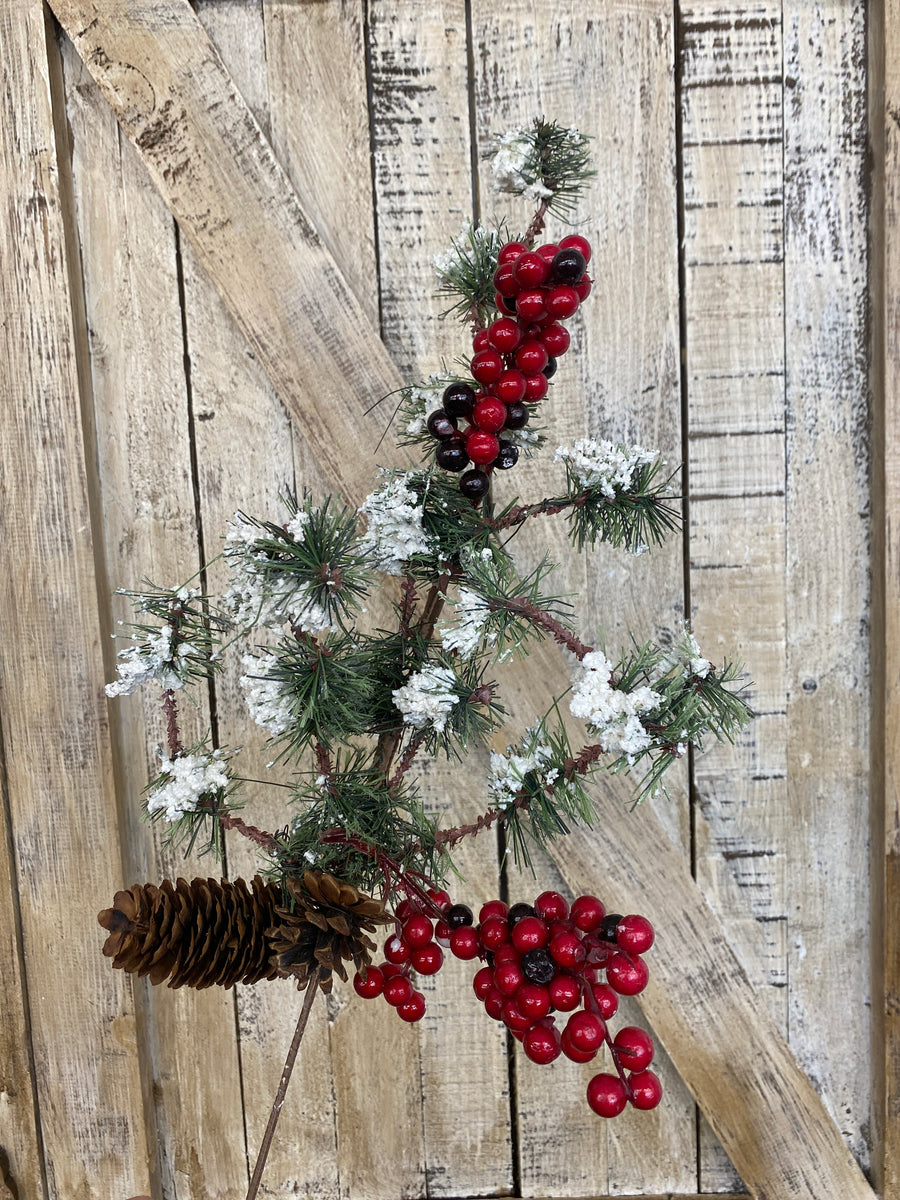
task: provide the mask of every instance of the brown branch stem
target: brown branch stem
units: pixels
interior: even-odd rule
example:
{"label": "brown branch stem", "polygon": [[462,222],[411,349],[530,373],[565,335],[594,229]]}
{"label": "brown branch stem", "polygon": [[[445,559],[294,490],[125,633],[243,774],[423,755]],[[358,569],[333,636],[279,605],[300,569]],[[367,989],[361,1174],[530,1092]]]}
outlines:
{"label": "brown branch stem", "polygon": [[167,689],[163,694],[162,705],[166,720],[168,750],[170,759],[173,759],[183,751],[183,746],[178,723],[177,704],[173,689]]}
{"label": "brown branch stem", "polygon": [[278,842],[274,835],[247,824],[239,817],[224,813],[220,818],[220,824],[225,829],[234,829],[243,836],[263,847],[270,852],[274,852],[278,846]]}
{"label": "brown branch stem", "polygon": [[526,600],[510,598],[490,604],[491,609],[503,608],[512,613],[519,614],[550,633],[556,642],[570,650],[581,662],[587,654],[592,653],[592,648],[580,640],[576,635],[566,628],[547,611],[539,608]]}
{"label": "brown branch stem", "polygon": [[426,735],[425,730],[419,730],[412,736],[399,762],[396,770],[388,785],[389,790],[393,795],[405,774],[411,766],[417,753],[425,739]]}
{"label": "brown branch stem", "polygon": [[282,1074],[261,1144],[247,1194],[246,1200],[254,1200],[257,1195],[268,1155],[283,1105],[300,1044],[302,1040],[319,984],[319,972],[317,969],[309,978],[303,1004],[288,1053],[284,1065]]}
{"label": "brown branch stem", "polygon": [[503,516],[491,522],[492,529],[497,532],[522,524],[530,517],[542,515],[554,515],[568,508],[575,508],[584,506],[588,498],[588,492],[583,492],[574,497],[547,498],[529,505],[514,506]]}

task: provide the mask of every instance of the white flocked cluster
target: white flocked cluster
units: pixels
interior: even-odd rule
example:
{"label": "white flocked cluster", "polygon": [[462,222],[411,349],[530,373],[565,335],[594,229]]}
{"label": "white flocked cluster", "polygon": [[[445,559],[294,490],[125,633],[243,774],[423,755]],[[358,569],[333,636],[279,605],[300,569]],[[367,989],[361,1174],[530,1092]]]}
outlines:
{"label": "white flocked cluster", "polygon": [[634,472],[641,466],[651,464],[658,458],[658,452],[645,449],[639,446],[628,446],[601,439],[584,438],[576,441],[571,447],[561,446],[555,452],[553,461],[565,461],[575,482],[584,489],[599,489],[606,498],[612,500],[618,495],[625,494],[632,490]]}
{"label": "white flocked cluster", "polygon": [[[128,647],[117,654],[117,679],[105,686],[106,695],[111,698],[132,694],[151,680],[157,679],[163,690],[178,690],[184,685],[184,678],[181,665],[192,649],[189,642],[183,641],[176,646],[173,641],[175,630],[172,624],[166,623],[144,643]],[[177,592],[176,599],[185,604],[198,595],[197,590],[184,587]]]}
{"label": "white flocked cluster", "polygon": [[391,575],[402,575],[405,563],[415,554],[428,554],[434,551],[432,542],[423,527],[424,497],[419,497],[409,485],[405,474],[386,479],[380,488],[368,496],[358,511],[367,518],[368,527],[360,545],[363,552],[371,555],[378,570]]}
{"label": "white flocked cluster", "polygon": [[[469,658],[480,648],[484,639],[484,626],[490,614],[488,602],[484,598],[468,588],[460,587],[457,600],[453,603],[456,619],[456,624],[443,624],[439,626],[439,632],[444,649],[449,652],[456,651],[464,661]],[[490,646],[496,641],[496,635],[492,634],[486,640]]]}
{"label": "white flocked cluster", "polygon": [[506,753],[492,752],[490,758],[490,773],[488,788],[494,806],[502,810],[512,806],[522,789],[526,776],[530,774],[537,785],[547,789],[552,788],[559,778],[559,771],[552,747],[541,738],[542,729],[540,725],[528,729],[519,748],[507,747]]}
{"label": "white flocked cluster", "polygon": [[196,811],[202,800],[211,794],[223,792],[228,785],[228,778],[225,761],[227,752],[216,750],[209,753],[198,752],[180,755],[170,758],[161,754],[162,772],[159,785],[150,792],[147,802],[147,810],[150,815],[161,811],[166,821],[173,822],[188,813]]}
{"label": "white flocked cluster", "polygon": [[273,654],[263,652],[258,655],[245,655],[242,659],[244,671],[239,680],[251,715],[255,722],[265,729],[273,736],[277,736],[289,729],[294,719],[289,691],[283,680],[272,677],[271,671],[278,661]]}
{"label": "white flocked cluster", "polygon": [[492,181],[495,191],[521,195],[531,201],[540,201],[549,198],[554,193],[539,179],[530,181],[523,173],[527,167],[529,158],[534,148],[532,139],[524,128],[516,127],[498,137],[498,148],[491,161]]}
{"label": "white flocked cluster", "polygon": [[601,651],[592,651],[585,655],[573,681],[570,702],[570,710],[574,716],[587,722],[606,752],[622,753],[631,761],[651,744],[651,739],[641,722],[639,714],[651,712],[661,704],[662,696],[648,686],[642,686],[626,692],[611,685],[612,664]]}
{"label": "white flocked cluster", "polygon": [[418,729],[432,728],[438,733],[443,732],[450,713],[459,700],[456,690],[456,678],[452,670],[432,664],[425,664],[421,670],[411,675],[406,684],[392,692],[394,704],[403,717],[404,723]]}

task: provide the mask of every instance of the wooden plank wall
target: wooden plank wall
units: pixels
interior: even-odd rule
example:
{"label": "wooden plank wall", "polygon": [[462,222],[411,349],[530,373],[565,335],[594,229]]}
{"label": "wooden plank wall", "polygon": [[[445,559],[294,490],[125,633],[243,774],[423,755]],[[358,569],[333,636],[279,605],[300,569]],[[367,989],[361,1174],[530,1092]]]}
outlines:
{"label": "wooden plank wall", "polygon": [[[870,618],[883,504],[870,457],[866,7],[850,0],[664,0],[485,4],[480,0],[197,0],[196,12],[275,154],[253,163],[277,188],[281,170],[304,201],[305,213],[276,214],[285,260],[254,263],[253,241],[231,267],[215,257],[228,237],[205,222],[196,163],[170,184],[196,205],[184,236],[156,190],[152,144],[141,163],[76,49],[33,2],[0,16],[4,92],[2,176],[15,222],[0,229],[6,362],[3,398],[15,435],[4,439],[4,638],[0,640],[3,805],[0,810],[0,1168],[17,1200],[104,1200],[151,1192],[155,1200],[241,1200],[299,1004],[288,984],[193,996],[125,983],[101,961],[94,914],[123,883],[198,870],[162,848],[139,816],[138,797],[162,736],[158,713],[140,696],[105,707],[100,684],[112,674],[114,622],[128,616],[114,588],[183,580],[214,554],[235,510],[270,516],[285,485],[321,489],[342,472],[359,479],[382,413],[364,419],[361,396],[434,371],[466,349],[458,328],[439,321],[430,261],[467,218],[513,210],[492,196],[483,157],[492,135],[542,112],[594,135],[598,173],[577,220],[595,245],[595,287],[546,415],[556,444],[586,433],[658,445],[684,472],[686,535],[652,556],[575,558],[545,533],[520,538],[526,561],[550,548],[564,559],[559,587],[585,597],[587,637],[671,637],[688,613],[711,657],[737,650],[748,663],[758,719],[738,744],[692,758],[653,808],[723,924],[732,947],[862,1167],[896,1200],[897,1171],[883,1170],[877,1046],[883,1038],[871,917],[879,906],[879,797],[870,802],[870,661],[881,662],[883,629]],[[581,1071],[540,1069],[514,1056],[468,995],[470,970],[452,962],[429,989],[429,1018],[413,1029],[339,991],[315,1009],[266,1176],[265,1195],[352,1198],[731,1194],[744,1185],[664,1055],[665,1105],[604,1125],[585,1109]],[[272,343],[242,310],[241,284],[254,269],[256,285],[297,295],[297,354],[273,362]],[[465,855],[466,895],[477,903],[504,888],[517,899],[564,878],[548,860],[533,881],[500,875],[497,840],[483,837]],[[234,670],[216,683],[215,722],[220,744],[265,748],[245,715]],[[315,288],[338,289],[350,334],[328,357],[318,347]],[[472,813],[466,782],[436,763],[422,780],[447,817]],[[553,476],[547,461],[517,468],[503,488],[543,495]],[[201,83],[219,67],[207,55],[191,66],[189,30],[171,72]],[[584,839],[563,874],[605,876],[596,841]],[[319,254],[322,274],[291,280],[283,268],[298,243]],[[252,874],[255,861],[244,843],[228,845],[229,874]],[[285,819],[262,788],[250,809],[260,825]],[[368,321],[377,326],[394,365],[368,350]],[[757,1196],[797,1194],[786,1162],[783,1191],[752,1182]],[[297,406],[322,414],[312,429],[290,418]],[[192,716],[202,735],[210,710]]]}

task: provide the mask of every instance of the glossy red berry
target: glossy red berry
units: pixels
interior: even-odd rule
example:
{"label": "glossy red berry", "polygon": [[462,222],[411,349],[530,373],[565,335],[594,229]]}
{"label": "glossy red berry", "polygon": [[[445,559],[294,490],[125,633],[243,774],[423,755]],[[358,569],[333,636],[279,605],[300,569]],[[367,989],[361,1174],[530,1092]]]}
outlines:
{"label": "glossy red berry", "polygon": [[508,926],[505,917],[495,916],[490,916],[479,925],[481,943],[484,949],[494,951],[509,942],[510,938]]}
{"label": "glossy red berry", "polygon": [[601,1018],[589,1011],[582,1010],[572,1014],[566,1024],[564,1033],[574,1047],[581,1052],[597,1051],[604,1042],[605,1025]]}
{"label": "glossy red berry", "polygon": [[473,978],[472,984],[474,992],[478,999],[484,1001],[488,994],[494,987],[492,969],[488,966],[484,966],[478,970]]}
{"label": "glossy red berry", "polygon": [[516,241],[504,244],[501,248],[498,254],[498,264],[514,263],[520,255],[527,252],[528,248],[523,242]]}
{"label": "glossy red berry", "polygon": [[515,1001],[521,1013],[535,1021],[547,1015],[551,1006],[550,995],[546,987],[525,980],[515,992]]}
{"label": "glossy red berry", "polygon": [[539,341],[530,340],[523,343],[515,353],[515,366],[527,376],[532,375],[542,371],[549,361],[549,357],[546,349]]}
{"label": "glossy red berry", "polygon": [[559,243],[557,249],[562,249],[573,247],[579,251],[584,258],[586,263],[590,261],[592,252],[590,244],[587,239],[580,235],[576,234],[563,236]]}
{"label": "glossy red berry", "polygon": [[524,402],[529,403],[535,403],[541,400],[546,396],[549,385],[547,377],[540,371],[537,374],[526,377]]}
{"label": "glossy red berry", "polygon": [[493,393],[506,404],[520,402],[525,395],[526,387],[526,379],[521,371],[511,369],[505,371],[493,386]]}
{"label": "glossy red berry", "polygon": [[552,938],[549,947],[550,954],[559,965],[569,969],[576,970],[583,965],[587,957],[587,951],[581,940],[576,934],[569,932],[561,932]]}
{"label": "glossy red berry", "polygon": [[520,963],[516,960],[511,959],[498,964],[496,962],[493,969],[494,977],[494,984],[504,996],[512,996],[525,981],[525,977]]}
{"label": "glossy red berry", "polygon": [[642,954],[647,952],[654,943],[654,930],[652,924],[645,917],[635,914],[630,914],[622,917],[617,928],[617,942],[620,948],[633,954]]}
{"label": "glossy red berry", "polygon": [[497,319],[491,324],[486,332],[486,339],[492,347],[502,354],[508,354],[515,350],[522,339],[522,332],[517,322],[510,318],[506,317]]}
{"label": "glossy red berry", "polygon": [[559,1056],[561,1051],[559,1033],[554,1029],[549,1029],[542,1025],[535,1025],[526,1032],[523,1041],[524,1052],[531,1061],[543,1065],[551,1063]]}
{"label": "glossy red berry", "polygon": [[606,1073],[602,1073],[592,1077],[587,1086],[587,1100],[590,1108],[600,1116],[611,1118],[620,1114],[626,1106],[628,1098],[625,1087],[620,1078]]}
{"label": "glossy red berry", "polygon": [[485,903],[481,908],[479,912],[479,922],[484,922],[490,917],[496,916],[501,917],[505,920],[508,915],[508,907],[506,903],[500,900],[492,900]]}
{"label": "glossy red berry", "polygon": [[416,948],[412,951],[411,960],[411,966],[419,974],[428,976],[436,974],[443,964],[443,952],[440,946],[435,942],[431,942],[425,945]]}
{"label": "glossy red berry", "polygon": [[506,315],[516,316],[516,312],[515,299],[505,297],[498,292],[494,293],[494,304],[497,309]]}
{"label": "glossy red berry", "polygon": [[472,416],[473,422],[479,430],[490,433],[495,433],[503,429],[506,421],[506,406],[503,401],[494,396],[487,396],[476,403]]}
{"label": "glossy red berry", "polygon": [[519,256],[516,260],[514,266],[514,273],[516,280],[522,289],[532,289],[541,287],[547,280],[550,274],[550,265],[545,258],[533,251],[529,251]]}
{"label": "glossy red berry", "polygon": [[579,302],[583,302],[590,294],[592,290],[592,281],[586,274],[574,287],[579,299]]}
{"label": "glossy red berry", "polygon": [[375,966],[369,966],[364,979],[360,972],[356,973],[353,980],[354,989],[359,996],[368,999],[374,998],[381,994],[384,986],[384,977],[380,969]]}
{"label": "glossy red berry", "polygon": [[516,296],[520,288],[515,277],[512,263],[505,263],[500,265],[493,275],[493,284],[499,296],[506,300]]}
{"label": "glossy red berry", "polygon": [[445,947],[449,945],[449,939],[451,931],[450,927],[445,920],[440,919],[435,922],[434,938],[437,943]]}
{"label": "glossy red berry", "polygon": [[402,938],[395,935],[386,940],[383,948],[385,956],[389,963],[396,964],[401,964],[409,961],[411,954],[411,948]]}
{"label": "glossy red berry", "polygon": [[497,988],[492,986],[491,990],[487,994],[484,998],[484,1002],[485,1010],[490,1017],[495,1020],[501,1021],[503,1005],[506,998],[503,995]]}
{"label": "glossy red berry", "polygon": [[593,995],[602,1018],[608,1021],[617,1013],[619,1003],[618,996],[607,984],[596,983],[592,987]]}
{"label": "glossy red berry", "polygon": [[394,978],[398,976],[407,977],[409,973],[409,963],[397,964],[386,962],[379,966],[385,981]]}
{"label": "glossy red berry", "polygon": [[573,286],[561,284],[548,290],[545,295],[545,311],[555,321],[566,319],[572,316],[576,311],[580,303],[578,294]]}
{"label": "glossy red berry", "polygon": [[463,960],[471,960],[479,955],[480,947],[478,935],[475,929],[470,926],[460,926],[452,931],[450,938],[450,951],[457,957]]}
{"label": "glossy red berry", "polygon": [[471,374],[478,382],[489,385],[497,381],[505,368],[502,356],[495,349],[490,348],[480,351],[473,355],[470,365]]}
{"label": "glossy red berry", "polygon": [[574,1010],[578,1005],[581,995],[581,986],[579,982],[574,976],[566,974],[559,974],[550,981],[548,988],[552,1002],[555,1008],[562,1012]]}
{"label": "glossy red berry", "polygon": [[564,1028],[560,1039],[562,1052],[566,1057],[575,1062],[583,1063],[591,1061],[596,1056],[597,1050],[583,1050],[575,1045],[565,1029]]}
{"label": "glossy red berry", "polygon": [[473,336],[473,350],[478,351],[488,348],[489,342],[487,330],[479,329]]}
{"label": "glossy red berry", "polygon": [[499,450],[499,441],[494,434],[484,431],[476,431],[469,435],[466,442],[466,452],[473,463],[480,465],[491,463],[496,457]]}
{"label": "glossy red berry", "polygon": [[548,923],[565,920],[568,915],[569,907],[568,903],[562,895],[555,891],[545,891],[536,898],[534,905],[537,915]]}
{"label": "glossy red berry", "polygon": [[407,977],[399,975],[386,980],[383,990],[383,994],[388,1003],[394,1007],[398,1007],[411,999],[414,990],[411,982]]}
{"label": "glossy red berry", "polygon": [[652,1039],[646,1031],[638,1027],[626,1026],[617,1032],[614,1039],[614,1046],[616,1055],[621,1066],[627,1070],[639,1072],[644,1071],[651,1063],[654,1053],[654,1047]]}
{"label": "glossy red berry", "polygon": [[532,1018],[524,1015],[518,1007],[515,998],[510,996],[505,998],[502,1007],[502,1019],[507,1028],[516,1033],[525,1033],[533,1024]]}
{"label": "glossy red berry", "polygon": [[[520,958],[519,953],[511,943],[505,943],[493,952],[495,967],[504,962],[512,961],[519,962]],[[524,956],[521,956],[522,963],[524,963]]]}
{"label": "glossy red berry", "polygon": [[422,911],[418,903],[410,899],[403,899],[395,909],[395,917],[401,924],[413,915]]}
{"label": "glossy red berry", "polygon": [[450,905],[450,897],[447,891],[443,889],[429,889],[427,893],[429,898],[441,912]]}
{"label": "glossy red berry", "polygon": [[559,357],[567,351],[570,345],[570,333],[561,323],[553,322],[542,329],[538,335],[539,339],[552,357]]}
{"label": "glossy red berry", "polygon": [[548,926],[536,916],[526,916],[515,925],[511,933],[511,940],[516,949],[521,953],[536,949],[541,949],[547,946],[550,940],[550,934]]}
{"label": "glossy red berry", "polygon": [[431,920],[423,914],[416,914],[403,924],[402,931],[403,941],[411,948],[422,947],[432,941],[434,929]]}
{"label": "glossy red berry", "polygon": [[397,1007],[398,1015],[405,1021],[411,1023],[418,1021],[424,1016],[426,1009],[425,997],[421,992],[413,991],[409,999],[404,1003]]}
{"label": "glossy red berry", "polygon": [[640,993],[645,987],[649,977],[649,971],[642,959],[632,957],[620,952],[613,954],[606,968],[607,981],[612,988],[621,995],[635,995]]}
{"label": "glossy red berry", "polygon": [[548,311],[545,302],[545,292],[539,288],[520,292],[516,298],[516,311],[519,317],[528,322],[537,322],[546,316]]}
{"label": "glossy red berry", "polygon": [[635,1108],[643,1110],[650,1110],[658,1105],[662,1096],[662,1084],[654,1072],[645,1070],[630,1076],[628,1081],[633,1093],[632,1102]]}
{"label": "glossy red berry", "polygon": [[577,928],[585,932],[591,932],[599,927],[606,914],[605,906],[595,896],[585,895],[579,897],[573,902],[570,912],[570,918]]}
{"label": "glossy red berry", "polygon": [[560,248],[558,244],[545,244],[537,248],[536,253],[549,262],[551,262]]}

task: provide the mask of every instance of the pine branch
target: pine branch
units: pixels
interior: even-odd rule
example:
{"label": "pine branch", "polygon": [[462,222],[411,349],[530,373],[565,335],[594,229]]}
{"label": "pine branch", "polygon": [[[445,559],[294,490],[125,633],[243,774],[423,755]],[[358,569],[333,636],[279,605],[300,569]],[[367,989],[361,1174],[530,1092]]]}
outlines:
{"label": "pine branch", "polygon": [[166,689],[163,694],[162,703],[163,711],[166,719],[167,741],[170,758],[173,758],[184,750],[178,722],[177,703],[172,689]]}

